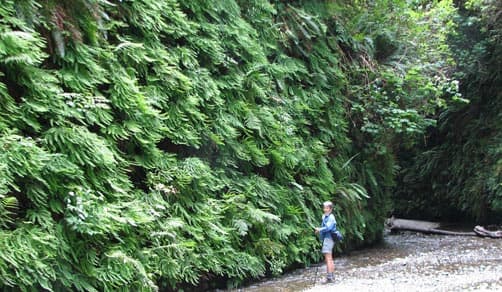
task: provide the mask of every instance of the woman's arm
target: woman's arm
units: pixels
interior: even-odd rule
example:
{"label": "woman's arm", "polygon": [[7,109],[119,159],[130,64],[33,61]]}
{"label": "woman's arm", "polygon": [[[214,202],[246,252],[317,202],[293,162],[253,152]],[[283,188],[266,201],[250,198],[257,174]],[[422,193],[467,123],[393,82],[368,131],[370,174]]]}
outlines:
{"label": "woman's arm", "polygon": [[319,232],[330,232],[336,228],[336,222],[335,218],[333,214],[330,214],[327,220],[326,225],[325,227],[321,227],[319,230]]}

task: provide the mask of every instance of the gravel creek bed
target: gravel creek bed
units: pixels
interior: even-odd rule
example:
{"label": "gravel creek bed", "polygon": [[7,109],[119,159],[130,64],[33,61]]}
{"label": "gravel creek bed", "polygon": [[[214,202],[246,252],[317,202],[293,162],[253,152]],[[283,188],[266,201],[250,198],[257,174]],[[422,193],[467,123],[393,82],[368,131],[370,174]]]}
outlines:
{"label": "gravel creek bed", "polygon": [[248,287],[231,291],[250,291],[257,292],[280,291],[306,291],[310,292],[319,291],[407,291],[502,291],[502,239],[496,239],[462,236],[426,235],[405,232],[395,235],[387,234],[383,243],[375,247],[352,252],[335,258],[335,280],[333,284],[324,285],[320,284],[325,275],[325,266],[307,268],[296,270],[278,278],[264,280]]}

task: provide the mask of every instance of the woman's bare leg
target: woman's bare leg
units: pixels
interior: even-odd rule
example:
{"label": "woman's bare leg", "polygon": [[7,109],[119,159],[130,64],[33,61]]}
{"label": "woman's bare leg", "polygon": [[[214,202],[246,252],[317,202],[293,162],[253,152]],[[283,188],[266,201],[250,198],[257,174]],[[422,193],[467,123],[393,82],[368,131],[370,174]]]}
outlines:
{"label": "woman's bare leg", "polygon": [[327,273],[330,274],[334,272],[334,263],[333,259],[332,254],[325,254],[325,258],[327,267]]}
{"label": "woman's bare leg", "polygon": [[327,253],[325,254],[324,254],[327,270],[327,278],[325,283],[328,283],[333,281],[334,279],[334,265],[333,258],[331,253]]}

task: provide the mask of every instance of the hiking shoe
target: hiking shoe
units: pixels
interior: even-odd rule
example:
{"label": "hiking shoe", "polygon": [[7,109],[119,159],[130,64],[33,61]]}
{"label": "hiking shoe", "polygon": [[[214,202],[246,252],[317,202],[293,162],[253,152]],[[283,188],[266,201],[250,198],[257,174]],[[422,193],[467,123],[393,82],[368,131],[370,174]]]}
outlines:
{"label": "hiking shoe", "polygon": [[320,283],[323,284],[330,284],[334,282],[334,279],[330,278],[326,278],[325,280]]}

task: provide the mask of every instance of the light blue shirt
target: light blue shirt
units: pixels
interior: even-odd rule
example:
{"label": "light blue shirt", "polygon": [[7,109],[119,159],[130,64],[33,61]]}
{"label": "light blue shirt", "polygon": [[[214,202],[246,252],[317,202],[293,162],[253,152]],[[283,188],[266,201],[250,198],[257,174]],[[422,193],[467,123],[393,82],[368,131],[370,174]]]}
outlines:
{"label": "light blue shirt", "polygon": [[331,232],[336,229],[336,220],[333,214],[331,213],[327,215],[324,214],[322,218],[322,226],[319,230],[321,242],[322,241],[328,236],[331,236]]}

